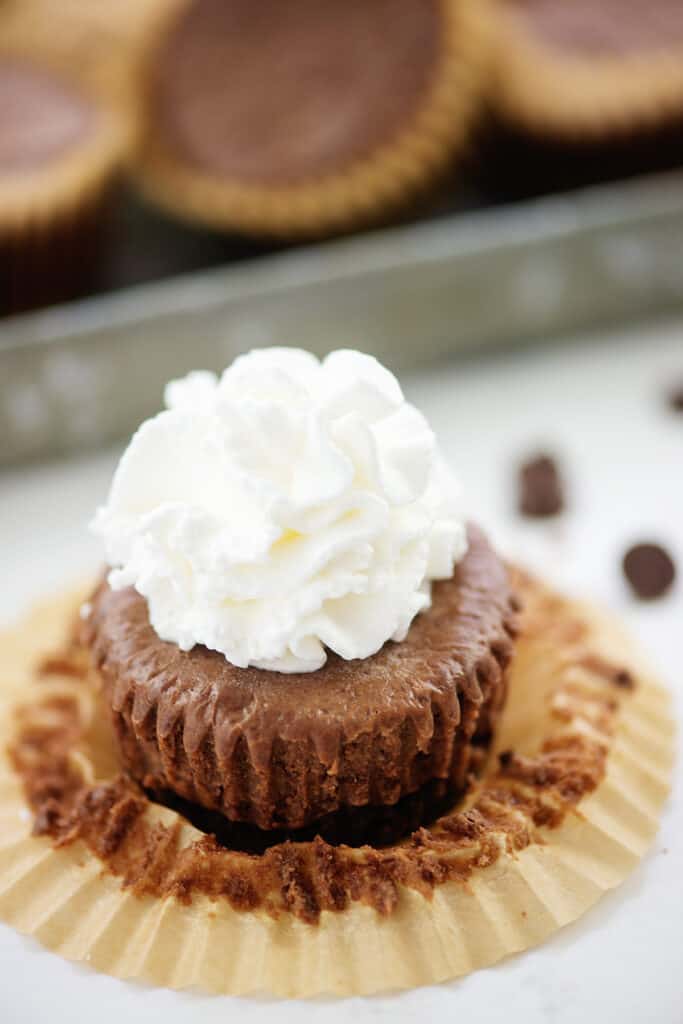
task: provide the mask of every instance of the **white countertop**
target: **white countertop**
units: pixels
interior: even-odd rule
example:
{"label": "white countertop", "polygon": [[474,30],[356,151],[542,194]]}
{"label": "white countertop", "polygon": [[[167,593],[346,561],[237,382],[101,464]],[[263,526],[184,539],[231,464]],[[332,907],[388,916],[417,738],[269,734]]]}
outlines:
{"label": "white countertop", "polygon": [[[639,605],[628,594],[618,567],[622,551],[635,539],[660,539],[672,550],[683,577],[683,416],[668,411],[664,395],[675,380],[683,383],[683,322],[671,322],[564,344],[455,361],[404,378],[405,391],[427,415],[464,484],[469,506],[507,554],[532,566],[569,590],[607,604],[626,619],[675,693],[679,721],[683,710],[683,581],[667,599]],[[628,881],[577,922],[540,947],[454,983],[387,997],[290,1003],[268,999],[230,999],[167,991],[117,981],[65,962],[0,925],[0,1020],[9,1024],[49,1020],[53,1024],[94,1019],[98,1022],[187,1021],[311,1022],[432,1020],[548,1024],[617,1020],[622,1024],[683,1022],[683,783],[679,758],[673,795],[652,851]],[[95,570],[99,547],[84,529],[94,506],[104,495],[118,453],[110,453],[0,474],[0,621],[11,621],[33,600]],[[569,510],[558,522],[521,521],[514,512],[514,467],[516,459],[543,448],[559,455],[568,477]]]}

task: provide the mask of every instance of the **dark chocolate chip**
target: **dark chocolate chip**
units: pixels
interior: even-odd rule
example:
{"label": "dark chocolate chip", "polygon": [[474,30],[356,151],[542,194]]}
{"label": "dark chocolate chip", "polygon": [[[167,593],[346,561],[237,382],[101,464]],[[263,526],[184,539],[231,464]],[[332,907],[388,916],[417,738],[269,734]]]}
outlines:
{"label": "dark chocolate chip", "polygon": [[619,669],[613,675],[612,680],[615,685],[622,688],[632,690],[635,686],[635,682],[632,673],[625,669]]}
{"label": "dark chocolate chip", "polygon": [[548,455],[541,454],[523,463],[519,468],[518,483],[518,509],[523,515],[533,517],[544,517],[558,515],[564,509],[564,496],[562,482],[556,461]]}
{"label": "dark chocolate chip", "polygon": [[499,762],[501,768],[505,768],[511,761],[514,755],[514,751],[510,749],[500,752],[498,756]]}
{"label": "dark chocolate chip", "polygon": [[672,410],[679,413],[683,413],[683,382],[682,382],[669,393],[669,405]]}
{"label": "dark chocolate chip", "polygon": [[660,545],[653,543],[640,543],[631,547],[624,555],[622,565],[624,574],[636,596],[642,599],[651,599],[659,597],[668,591],[675,579],[675,565],[669,553]]}

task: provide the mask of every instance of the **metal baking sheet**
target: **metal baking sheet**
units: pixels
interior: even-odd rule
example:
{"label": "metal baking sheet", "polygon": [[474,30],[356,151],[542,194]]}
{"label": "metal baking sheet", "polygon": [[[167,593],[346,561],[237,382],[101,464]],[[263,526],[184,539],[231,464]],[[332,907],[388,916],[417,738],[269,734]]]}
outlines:
{"label": "metal baking sheet", "polygon": [[676,173],[452,217],[424,225],[396,228],[217,270],[205,271],[0,322],[0,465],[100,445],[124,435],[159,406],[164,382],[195,367],[222,368],[240,351],[262,344],[298,345],[321,353],[334,347],[353,346],[372,352],[397,370],[450,353],[487,345],[550,339],[581,328],[667,312],[683,306],[683,173]]}

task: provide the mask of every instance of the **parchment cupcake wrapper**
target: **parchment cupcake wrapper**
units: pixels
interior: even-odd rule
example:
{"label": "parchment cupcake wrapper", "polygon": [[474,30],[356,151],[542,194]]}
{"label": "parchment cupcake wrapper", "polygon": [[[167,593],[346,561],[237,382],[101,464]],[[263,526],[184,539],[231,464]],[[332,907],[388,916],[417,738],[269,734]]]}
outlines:
{"label": "parchment cupcake wrapper", "polygon": [[[189,903],[134,895],[80,842],[54,849],[49,839],[31,837],[31,816],[5,755],[0,774],[0,917],[67,959],[83,961],[108,974],[176,988],[192,986],[215,993],[234,994],[265,992],[291,997],[364,994],[454,979],[540,942],[576,918],[628,875],[651,844],[669,788],[674,732],[668,696],[630,648],[620,629],[597,613],[565,602],[567,620],[578,617],[589,627],[589,653],[628,668],[637,682],[633,691],[619,691],[619,707],[603,780],[557,828],[539,828],[539,840],[515,853],[505,849],[491,866],[476,869],[467,882],[449,882],[435,886],[431,899],[404,887],[394,913],[384,917],[368,906],[353,904],[343,912],[324,911],[316,926],[292,916],[234,910],[225,902],[196,897]],[[526,641],[523,636],[512,675],[509,703],[496,749],[535,750],[557,724],[557,713],[572,704],[572,728],[596,734],[595,695],[609,685],[566,650],[551,651],[543,640]],[[31,685],[36,658],[60,645],[76,603],[72,597],[45,604],[0,642],[1,742],[4,749],[12,731],[14,705],[51,691],[73,693],[75,684],[66,677]],[[149,813],[168,823],[176,817],[172,811],[152,806]],[[106,752],[99,752],[100,775],[107,763]],[[182,826],[189,842],[196,833],[190,825]],[[562,674],[563,686],[555,687],[556,675]]]}
{"label": "parchment cupcake wrapper", "polygon": [[491,97],[492,106],[504,121],[537,135],[571,141],[597,141],[603,138],[626,136],[651,129],[683,117],[683,44],[662,52],[647,52],[624,55],[590,55],[585,57],[545,45],[514,20],[506,9],[506,0],[497,0],[493,9]]}
{"label": "parchment cupcake wrapper", "polygon": [[[490,56],[488,0],[441,0],[444,17],[443,53],[431,89],[400,135],[368,156],[322,178],[279,187],[219,178],[183,163],[152,130],[140,151],[136,177],[143,193],[152,201],[187,220],[257,236],[315,236],[380,219],[427,187],[466,145],[479,103]],[[149,47],[152,61],[154,45]]]}

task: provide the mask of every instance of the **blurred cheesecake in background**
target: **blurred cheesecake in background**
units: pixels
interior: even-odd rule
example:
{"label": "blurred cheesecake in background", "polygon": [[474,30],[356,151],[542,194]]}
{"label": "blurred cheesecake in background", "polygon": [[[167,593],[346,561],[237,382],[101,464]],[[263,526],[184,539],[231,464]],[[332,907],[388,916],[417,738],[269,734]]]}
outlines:
{"label": "blurred cheesecake in background", "polygon": [[492,87],[493,106],[506,123],[536,135],[569,142],[626,137],[681,121],[683,112],[683,4],[678,0],[600,0],[497,0],[495,78]]}
{"label": "blurred cheesecake in background", "polygon": [[147,133],[138,171],[145,194],[179,217],[227,231],[291,237],[332,233],[384,218],[426,188],[464,147],[478,100],[488,53],[484,5],[470,0],[355,0],[345,3],[310,0],[287,6],[274,0],[192,0],[150,50],[147,77]]}
{"label": "blurred cheesecake in background", "polygon": [[54,303],[91,290],[96,286],[105,227],[113,193],[136,138],[138,103],[132,66],[135,36],[160,8],[160,0],[145,0],[139,4],[135,18],[130,1],[108,6],[101,0],[63,0],[8,0],[0,6],[0,313],[16,312],[32,306]]}
{"label": "blurred cheesecake in background", "polygon": [[74,295],[87,283],[95,265],[94,257],[107,196],[126,152],[128,135],[126,121],[112,108],[104,108],[93,93],[81,84],[32,61],[0,52],[0,311],[11,312],[39,303],[47,303]]}

